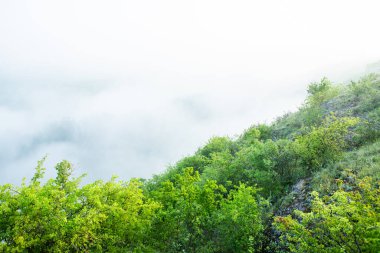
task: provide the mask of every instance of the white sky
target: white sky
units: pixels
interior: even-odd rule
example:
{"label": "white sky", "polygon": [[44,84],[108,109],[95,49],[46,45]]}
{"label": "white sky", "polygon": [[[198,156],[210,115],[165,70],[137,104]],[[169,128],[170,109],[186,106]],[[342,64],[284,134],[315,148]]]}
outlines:
{"label": "white sky", "polygon": [[62,159],[72,160],[79,173],[88,171],[89,179],[106,179],[115,173],[126,179],[132,177],[149,177],[164,170],[166,166],[193,152],[213,135],[236,135],[254,123],[271,121],[275,117],[297,108],[303,101],[308,83],[326,76],[335,81],[345,81],[364,72],[366,64],[378,61],[380,57],[380,2],[376,1],[194,1],[111,1],[52,1],[28,1],[0,0],[0,182],[19,182],[22,176],[30,177],[37,160],[47,154],[49,167]]}

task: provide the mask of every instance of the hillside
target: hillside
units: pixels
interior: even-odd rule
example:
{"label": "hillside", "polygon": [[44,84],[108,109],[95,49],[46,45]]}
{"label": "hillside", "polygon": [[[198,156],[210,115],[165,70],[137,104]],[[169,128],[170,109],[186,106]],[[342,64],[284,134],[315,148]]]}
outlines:
{"label": "hillside", "polygon": [[41,183],[45,169],[40,160],[34,178],[20,186],[2,185],[0,189],[0,249],[5,252],[380,252],[380,75],[372,74],[347,84],[333,84],[325,78],[308,86],[308,97],[297,112],[286,114],[268,125],[263,124],[253,125],[237,138],[213,137],[192,155],[183,158],[160,175],[154,176],[152,180],[134,179],[127,182],[119,181],[115,178],[107,182],[97,181],[80,187],[80,178],[71,178],[72,166],[66,160],[56,166],[57,177]]}

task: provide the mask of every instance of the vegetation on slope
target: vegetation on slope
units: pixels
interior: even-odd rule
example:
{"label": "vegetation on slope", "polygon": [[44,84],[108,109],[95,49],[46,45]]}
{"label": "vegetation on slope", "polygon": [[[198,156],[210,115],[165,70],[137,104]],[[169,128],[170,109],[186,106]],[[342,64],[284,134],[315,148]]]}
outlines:
{"label": "vegetation on slope", "polygon": [[380,151],[380,80],[378,75],[370,75],[348,85],[333,85],[326,77],[318,83],[310,84],[308,90],[309,95],[304,104],[297,112],[285,115],[269,125],[261,124],[252,126],[236,139],[225,137],[213,137],[193,155],[182,159],[164,173],[149,180],[135,179],[125,182],[113,178],[109,182],[97,181],[80,187],[80,178],[71,178],[71,164],[65,161],[56,165],[57,177],[41,184],[44,172],[43,161],[39,162],[34,178],[20,186],[4,185],[0,186],[0,250],[6,252],[376,252],[380,251]]}

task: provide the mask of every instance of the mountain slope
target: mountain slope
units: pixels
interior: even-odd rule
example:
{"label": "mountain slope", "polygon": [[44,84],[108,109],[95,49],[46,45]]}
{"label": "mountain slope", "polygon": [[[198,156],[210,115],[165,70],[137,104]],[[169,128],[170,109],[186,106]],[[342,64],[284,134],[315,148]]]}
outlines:
{"label": "mountain slope", "polygon": [[39,162],[34,177],[20,186],[0,185],[0,252],[274,252],[380,252],[380,76],[372,74],[347,85],[333,85],[327,78],[309,85],[307,99],[297,112],[284,115],[269,125],[261,124],[250,127],[237,138],[213,137],[191,156],[185,157],[151,180],[133,179],[125,182],[112,178],[109,182],[97,181],[82,186],[79,179],[72,176],[72,166],[67,160],[56,165],[57,176],[48,180],[43,179],[45,170],[43,160]]}

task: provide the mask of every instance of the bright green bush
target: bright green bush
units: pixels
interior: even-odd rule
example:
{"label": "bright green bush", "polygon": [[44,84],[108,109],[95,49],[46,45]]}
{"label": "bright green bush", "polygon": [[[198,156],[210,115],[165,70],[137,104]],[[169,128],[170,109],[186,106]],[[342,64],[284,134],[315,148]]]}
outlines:
{"label": "bright green bush", "polygon": [[375,182],[370,178],[365,178],[359,182],[356,188],[352,191],[345,191],[341,188],[331,196],[326,196],[321,199],[316,191],[312,193],[314,198],[312,204],[310,212],[295,211],[296,219],[290,216],[284,217],[276,217],[275,222],[275,226],[282,232],[281,239],[284,246],[292,252],[314,252],[318,253],[343,252],[380,252],[380,195],[379,182]]}
{"label": "bright green bush", "polygon": [[197,153],[199,155],[206,156],[204,157],[211,158],[212,153],[227,152],[232,153],[236,150],[236,146],[235,144],[230,138],[226,137],[213,137],[208,141],[206,145],[198,150]]}
{"label": "bright green bush", "polygon": [[264,229],[261,215],[262,208],[256,201],[257,190],[254,188],[245,186],[243,183],[240,186],[230,192],[227,199],[223,199],[221,203],[220,208],[214,215],[214,219],[216,222],[214,236],[214,245],[216,245],[215,252],[257,252],[261,247],[262,234]]}
{"label": "bright green bush", "polygon": [[309,133],[298,136],[293,144],[294,151],[301,159],[301,164],[310,172],[314,171],[325,166],[329,163],[333,162],[340,158],[347,145],[348,134],[352,134],[349,129],[359,123],[359,119],[355,118],[338,118],[334,116],[330,116],[324,120],[323,125],[312,129]]}
{"label": "bright green bush", "polygon": [[79,188],[80,179],[70,179],[72,168],[70,163],[63,161],[56,166],[57,174],[56,179],[51,179],[45,184],[40,183],[45,169],[40,161],[34,176],[29,184],[24,183],[19,187],[4,185],[0,187],[0,251],[5,252],[99,252],[118,250],[131,251],[147,247],[143,243],[148,234],[154,213],[159,207],[158,203],[148,199],[143,195],[140,182],[133,180],[129,182],[118,182],[113,179],[108,182],[97,181]]}
{"label": "bright green bush", "polygon": [[167,181],[162,184],[162,187],[151,193],[152,197],[163,205],[156,216],[152,231],[152,236],[154,248],[161,252],[243,252],[253,247],[259,240],[262,231],[261,210],[256,200],[256,189],[251,187],[247,187],[243,184],[228,193],[222,185],[218,185],[215,180],[208,180],[202,184],[199,172],[194,172],[192,168],[187,168],[183,174],[179,174],[174,182]]}

